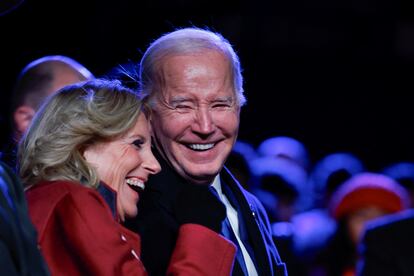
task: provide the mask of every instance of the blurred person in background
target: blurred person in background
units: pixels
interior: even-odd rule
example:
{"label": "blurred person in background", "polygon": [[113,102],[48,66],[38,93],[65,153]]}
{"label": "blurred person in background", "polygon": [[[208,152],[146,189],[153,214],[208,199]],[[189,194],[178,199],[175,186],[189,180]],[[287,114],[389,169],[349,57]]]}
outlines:
{"label": "blurred person in background", "polygon": [[[401,213],[387,216],[368,224],[360,249],[361,261],[358,267],[358,271],[359,275],[370,276],[387,276],[392,275],[405,276],[412,275],[414,270],[414,245],[412,235],[414,232],[414,212],[410,210]],[[410,209],[413,208],[414,192],[414,163],[410,162],[396,162],[384,168],[382,172],[396,181],[406,189],[410,196]]]}
{"label": "blurred person in background", "polygon": [[300,199],[307,196],[304,189],[307,182],[307,175],[303,168],[282,158],[270,157],[260,157],[262,158],[257,158],[250,163],[254,181],[254,188],[252,191],[264,205],[268,213],[271,222],[287,222],[291,220],[292,216],[298,212],[303,210],[302,208]]}
{"label": "blurred person in background", "polygon": [[383,217],[368,224],[361,244],[359,250],[361,258],[357,268],[358,275],[365,276],[409,276],[413,275],[414,269],[414,241],[413,237],[414,229],[414,211],[411,209],[404,212]]}
{"label": "blurred person in background", "polygon": [[226,160],[225,165],[239,182],[245,190],[251,191],[253,187],[251,167],[250,163],[257,158],[257,155],[254,148],[250,143],[242,141],[236,141],[231,152]]}
{"label": "blurred person in background", "polygon": [[405,188],[408,192],[410,196],[410,208],[414,208],[414,163],[412,162],[399,162],[392,164],[383,169],[382,173],[392,178]]}
{"label": "blurred person in background", "polygon": [[263,204],[270,218],[273,238],[278,246],[282,258],[285,262],[290,275],[303,275],[304,269],[294,251],[295,225],[291,222],[294,215],[303,210],[301,198],[308,196],[304,189],[307,184],[307,175],[304,169],[300,166],[283,158],[271,157],[259,157],[251,162],[252,171],[255,184],[252,191]]}
{"label": "blurred person in background", "polygon": [[13,127],[13,133],[8,143],[4,146],[2,154],[2,160],[12,167],[15,168],[15,146],[30,124],[35,113],[40,107],[44,100],[50,95],[67,85],[95,78],[90,71],[78,62],[68,56],[55,55],[53,56],[44,56],[29,63],[20,73],[15,83],[12,95],[12,108],[11,112]]}
{"label": "blurred person in background", "polygon": [[386,215],[399,212],[407,209],[409,202],[408,193],[394,180],[384,175],[375,173],[361,173],[354,176],[343,184],[338,189],[332,196],[330,203],[330,212],[337,222],[337,227],[335,232],[317,261],[313,271],[316,271],[322,275],[336,275],[351,276],[356,275],[356,266],[359,258],[358,251],[358,246],[368,222]]}
{"label": "blurred person in background", "polygon": [[318,251],[322,249],[335,230],[336,226],[336,221],[330,215],[328,209],[329,204],[332,194],[346,181],[356,174],[364,171],[364,164],[358,157],[351,153],[344,152],[330,153],[318,161],[313,168],[308,179],[308,186],[312,187],[313,192],[309,195],[313,201],[313,208],[296,215],[291,219],[295,226],[295,251],[308,262],[312,262]]}
{"label": "blurred person in background", "polygon": [[[265,139],[261,142],[257,148],[257,152],[258,156],[263,157],[272,157],[279,160],[285,159],[284,160],[290,163],[295,167],[300,167],[306,174],[306,178],[309,171],[310,165],[309,155],[308,151],[306,147],[302,142],[295,138],[287,136],[276,136]],[[297,205],[300,205],[300,211],[306,210],[311,207],[312,201],[312,187],[308,185],[303,185],[300,189],[301,193],[298,199]]]}
{"label": "blurred person in background", "polygon": [[2,0],[0,3],[0,16],[1,16],[5,15],[19,7],[24,1],[25,0]]}
{"label": "blurred person in background", "polygon": [[307,172],[310,166],[309,157],[308,151],[305,145],[297,139],[292,137],[284,136],[277,136],[275,137],[268,138],[261,142],[257,148],[257,152],[259,156],[266,157],[284,158],[302,167]]}
{"label": "blurred person in background", "polygon": [[[6,164],[0,161],[0,275],[39,276],[48,276],[49,272],[37,245],[37,234],[30,220],[22,185],[19,179],[13,170]],[[0,16],[7,14],[18,7],[24,0],[5,0],[0,2]],[[0,122],[3,124],[3,118],[0,118]]]}
{"label": "blurred person in background", "polygon": [[28,275],[37,275],[41,276],[49,274],[46,264],[43,259],[37,245],[37,234],[30,220],[25,195],[24,197],[23,187],[20,181],[13,171],[5,164],[0,161],[0,275],[19,275],[23,276]]}

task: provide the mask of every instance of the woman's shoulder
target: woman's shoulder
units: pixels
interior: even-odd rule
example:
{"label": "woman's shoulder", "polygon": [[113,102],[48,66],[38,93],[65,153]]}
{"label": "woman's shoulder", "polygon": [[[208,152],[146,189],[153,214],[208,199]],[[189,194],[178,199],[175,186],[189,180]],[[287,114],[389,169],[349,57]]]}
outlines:
{"label": "woman's shoulder", "polygon": [[46,181],[40,182],[25,191],[27,200],[29,205],[29,210],[47,210],[54,209],[62,205],[78,205],[81,207],[88,207],[84,205],[105,205],[104,200],[95,189],[84,186],[80,183],[65,180],[63,181],[59,180],[57,181]]}
{"label": "woman's shoulder", "polygon": [[28,199],[32,198],[36,198],[40,197],[41,198],[56,199],[61,198],[67,195],[75,194],[77,195],[88,194],[92,194],[96,193],[96,191],[77,182],[65,180],[58,180],[54,181],[42,181],[28,188],[25,192]]}
{"label": "woman's shoulder", "polygon": [[29,214],[39,233],[42,234],[44,229],[51,219],[57,216],[69,217],[79,215],[79,212],[103,212],[111,215],[101,196],[94,189],[83,186],[79,183],[68,181],[44,181],[46,182],[41,182],[29,188],[26,192],[26,196],[29,208]]}

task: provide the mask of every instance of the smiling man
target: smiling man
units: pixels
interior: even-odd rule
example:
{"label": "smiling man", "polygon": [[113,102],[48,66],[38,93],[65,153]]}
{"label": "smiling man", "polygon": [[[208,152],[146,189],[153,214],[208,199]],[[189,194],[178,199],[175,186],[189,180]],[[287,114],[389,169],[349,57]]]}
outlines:
{"label": "smiling man", "polygon": [[[146,189],[139,204],[138,218],[128,226],[141,234],[142,242],[143,262],[151,275],[164,275],[176,241],[180,218],[183,213],[194,221],[206,221],[215,219],[215,213],[220,211],[213,207],[212,199],[220,200],[226,208],[227,218],[222,223],[221,233],[237,245],[238,251],[233,270],[233,275],[285,275],[286,271],[272,240],[268,219],[260,202],[252,195],[245,191],[223,166],[237,138],[240,110],[245,101],[243,90],[241,70],[238,57],[227,40],[217,33],[195,28],[185,28],[164,35],[151,44],[141,60],[140,69],[141,90],[152,111],[151,121],[156,154],[159,159],[162,169],[161,173],[150,178]],[[191,192],[194,185],[207,187],[204,192],[217,194],[217,197],[208,197],[210,201],[203,202],[204,209],[180,208],[180,201],[184,200],[188,203],[204,200],[202,196]]]}

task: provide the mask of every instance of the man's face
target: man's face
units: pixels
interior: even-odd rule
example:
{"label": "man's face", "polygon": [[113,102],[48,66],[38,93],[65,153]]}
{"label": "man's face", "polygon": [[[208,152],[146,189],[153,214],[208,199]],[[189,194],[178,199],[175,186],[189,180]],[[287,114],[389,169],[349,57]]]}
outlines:
{"label": "man's face", "polygon": [[233,86],[232,76],[229,63],[221,53],[214,51],[208,51],[200,54],[170,56],[165,58],[159,69],[160,81],[163,85],[157,93],[153,110],[152,124],[156,142],[161,151],[177,172],[186,179],[194,183],[203,184],[211,183],[215,177],[220,171],[234,144],[237,137],[239,122],[239,108]]}

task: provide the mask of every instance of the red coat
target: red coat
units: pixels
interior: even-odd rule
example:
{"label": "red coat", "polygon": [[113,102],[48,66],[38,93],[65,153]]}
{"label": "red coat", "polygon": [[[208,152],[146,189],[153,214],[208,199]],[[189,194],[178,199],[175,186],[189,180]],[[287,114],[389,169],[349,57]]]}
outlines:
{"label": "red coat", "polygon": [[[140,236],[124,227],[115,220],[108,205],[100,194],[96,190],[82,186],[76,183],[66,181],[40,182],[26,191],[30,216],[38,232],[38,243],[52,274],[53,275],[147,275],[142,263],[139,258],[141,249]],[[180,227],[179,237],[168,270],[168,275],[209,275],[213,276],[230,275],[235,255],[235,246],[216,233],[202,226],[194,224],[186,224]]]}

